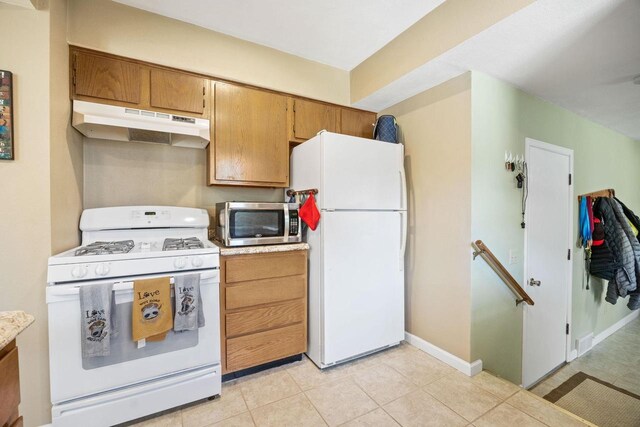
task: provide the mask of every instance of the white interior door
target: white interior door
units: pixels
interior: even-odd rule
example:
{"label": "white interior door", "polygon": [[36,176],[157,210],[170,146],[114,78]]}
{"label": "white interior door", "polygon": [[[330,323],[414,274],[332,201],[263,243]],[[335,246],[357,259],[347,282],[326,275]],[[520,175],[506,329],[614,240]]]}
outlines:
{"label": "white interior door", "polygon": [[526,208],[525,255],[525,289],[536,305],[524,307],[523,354],[523,387],[531,386],[566,360],[568,340],[566,331],[570,304],[571,282],[571,262],[568,255],[572,239],[572,188],[570,184],[570,176],[573,166],[573,151],[534,140],[526,139],[526,159],[528,167],[528,198]]}
{"label": "white interior door", "polygon": [[367,352],[400,342],[404,337],[404,259],[402,255],[403,222],[406,218],[406,212],[386,212],[370,211],[342,212],[323,212],[323,254],[324,258],[323,287],[323,364],[328,365]]}
{"label": "white interior door", "polygon": [[327,133],[322,135],[323,141],[323,185],[321,189],[322,194],[318,199],[321,208],[347,210],[351,209],[368,210],[402,210],[407,208],[404,204],[406,190],[403,163],[404,159],[403,148],[402,144],[394,144],[337,134]]}

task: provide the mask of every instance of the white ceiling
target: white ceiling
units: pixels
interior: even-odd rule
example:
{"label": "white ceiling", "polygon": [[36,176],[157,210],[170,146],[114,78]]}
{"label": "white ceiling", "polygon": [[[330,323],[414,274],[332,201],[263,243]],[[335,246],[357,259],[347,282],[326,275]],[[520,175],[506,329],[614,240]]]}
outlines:
{"label": "white ceiling", "polygon": [[529,6],[355,104],[360,107],[378,111],[470,70],[480,71],[517,86],[529,93],[572,111],[634,139],[640,140],[640,85],[633,85],[633,77],[640,74],[640,0],[538,0]]}
{"label": "white ceiling", "polygon": [[230,1],[186,0],[113,0],[121,3],[186,22],[342,69],[351,70],[444,1],[440,0],[240,0]]}
{"label": "white ceiling", "polygon": [[[640,85],[633,85],[633,77],[640,74],[640,0],[538,0],[525,8],[356,103],[356,107],[379,111],[469,70],[481,71],[640,141]],[[182,0],[177,8],[175,0],[113,0],[129,5],[191,23],[346,70],[352,69],[445,0],[240,0],[232,1]]]}

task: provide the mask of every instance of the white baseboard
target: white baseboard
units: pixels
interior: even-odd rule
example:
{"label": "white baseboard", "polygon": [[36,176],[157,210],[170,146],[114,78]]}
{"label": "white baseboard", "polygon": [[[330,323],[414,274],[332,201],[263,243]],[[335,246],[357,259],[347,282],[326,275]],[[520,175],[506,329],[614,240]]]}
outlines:
{"label": "white baseboard", "polygon": [[567,360],[567,362],[570,362],[574,360],[578,357],[577,351],[578,350],[574,349],[570,351]]}
{"label": "white baseboard", "polygon": [[622,319],[600,333],[594,336],[593,341],[593,345],[594,347],[598,344],[603,341],[608,337],[613,334],[626,325],[640,316],[640,310],[636,310],[631,313]]}
{"label": "white baseboard", "polygon": [[405,340],[410,344],[436,358],[463,373],[469,376],[474,376],[482,371],[482,360],[477,360],[473,362],[468,362],[418,337],[407,332],[405,332]]}

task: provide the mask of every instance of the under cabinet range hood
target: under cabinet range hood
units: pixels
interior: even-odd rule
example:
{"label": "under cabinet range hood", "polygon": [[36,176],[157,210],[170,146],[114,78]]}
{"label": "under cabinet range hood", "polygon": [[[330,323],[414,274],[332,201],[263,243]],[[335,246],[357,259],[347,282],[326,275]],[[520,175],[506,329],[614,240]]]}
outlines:
{"label": "under cabinet range hood", "polygon": [[72,125],[85,136],[89,138],[150,143],[202,149],[208,145],[210,140],[210,122],[206,119],[189,117],[117,106],[74,100],[73,105]]}

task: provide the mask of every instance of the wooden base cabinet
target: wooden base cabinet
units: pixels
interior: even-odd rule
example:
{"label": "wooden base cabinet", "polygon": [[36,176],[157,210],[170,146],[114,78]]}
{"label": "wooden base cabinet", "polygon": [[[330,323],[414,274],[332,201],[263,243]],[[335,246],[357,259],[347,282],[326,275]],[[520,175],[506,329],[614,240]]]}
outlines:
{"label": "wooden base cabinet", "polygon": [[22,426],[22,417],[19,415],[18,408],[20,401],[19,364],[18,363],[18,349],[14,340],[0,350],[0,426],[5,427],[14,427]]}
{"label": "wooden base cabinet", "polygon": [[307,348],[307,250],[286,252],[225,256],[220,256],[221,270],[220,297],[221,301],[221,328],[222,370],[225,374],[249,368],[306,352]]}

